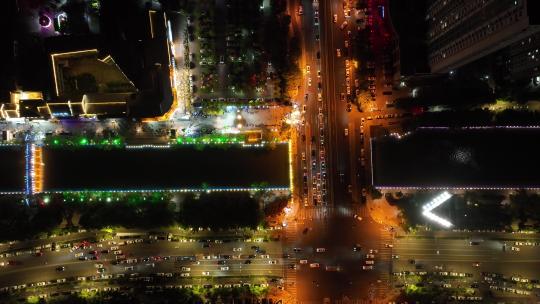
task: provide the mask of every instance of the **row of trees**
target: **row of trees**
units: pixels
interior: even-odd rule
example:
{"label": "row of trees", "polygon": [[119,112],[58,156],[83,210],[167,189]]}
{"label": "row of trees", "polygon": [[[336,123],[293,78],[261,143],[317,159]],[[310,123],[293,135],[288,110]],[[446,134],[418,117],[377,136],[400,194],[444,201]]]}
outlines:
{"label": "row of trees", "polygon": [[139,194],[133,194],[111,198],[105,196],[79,194],[54,195],[47,198],[47,203],[41,200],[34,206],[27,206],[21,196],[0,196],[0,241],[29,239],[44,234],[50,233],[61,226],[68,228],[100,229],[107,227],[118,227],[150,229],[164,227],[179,226],[196,228],[201,227],[214,229],[255,228],[263,223],[265,216],[272,216],[282,212],[288,200],[287,196],[268,199],[263,193],[252,194],[245,192],[232,193],[228,192],[211,193],[187,194],[179,205],[179,212],[175,211],[175,204],[171,203],[170,198],[160,195],[143,196]]}
{"label": "row of trees", "polygon": [[[137,290],[128,293],[115,291],[94,293],[76,294],[62,297],[43,299],[36,299],[35,303],[66,304],[130,304],[148,303],[149,304],[174,303],[183,304],[194,303],[192,304],[207,303],[259,303],[259,300],[267,294],[266,288],[250,287],[236,287],[232,288],[211,288],[207,289],[203,288],[183,289],[166,289],[161,291],[158,295],[154,294],[147,295],[141,290]],[[4,298],[2,303],[8,304],[15,303],[21,303],[16,299],[10,299]]]}
{"label": "row of trees", "polygon": [[279,80],[279,86],[283,99],[290,99],[294,94],[301,82],[301,72],[298,63],[301,52],[299,40],[297,36],[290,36],[289,32],[291,20],[291,16],[286,13],[286,6],[287,2],[284,0],[271,0],[270,12],[265,21],[263,31],[263,38],[262,43],[264,51],[276,72]]}
{"label": "row of trees", "polygon": [[[540,195],[522,190],[509,195],[490,191],[468,191],[461,195],[454,195],[449,202],[437,208],[437,213],[441,214],[450,219],[457,228],[473,230],[499,230],[514,231],[526,229],[540,230]],[[400,209],[403,222],[403,226],[405,230],[421,225],[429,224],[421,214],[422,206],[433,198],[435,194],[431,192],[419,192],[414,194],[388,193],[384,196],[390,204],[396,206]]]}

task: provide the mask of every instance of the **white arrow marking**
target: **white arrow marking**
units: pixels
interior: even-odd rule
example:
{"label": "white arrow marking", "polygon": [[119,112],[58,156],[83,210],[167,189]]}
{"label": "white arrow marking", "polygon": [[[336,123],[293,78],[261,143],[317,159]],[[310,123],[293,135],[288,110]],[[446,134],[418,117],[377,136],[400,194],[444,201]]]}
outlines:
{"label": "white arrow marking", "polygon": [[435,197],[432,201],[423,206],[423,210],[424,210],[422,214],[429,219],[447,228],[448,228],[454,225],[453,224],[447,220],[443,218],[440,217],[432,212],[430,212],[448,200],[452,195],[448,192],[446,191]]}

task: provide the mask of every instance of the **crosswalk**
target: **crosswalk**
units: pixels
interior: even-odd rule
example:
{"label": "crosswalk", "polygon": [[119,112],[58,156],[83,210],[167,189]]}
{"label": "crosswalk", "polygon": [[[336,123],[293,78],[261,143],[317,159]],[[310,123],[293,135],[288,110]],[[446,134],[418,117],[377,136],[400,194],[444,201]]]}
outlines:
{"label": "crosswalk", "polygon": [[[296,282],[297,278],[295,269],[290,269],[288,265],[295,264],[295,258],[284,259],[284,279],[283,277],[284,283],[284,287],[287,292],[291,295],[291,298],[296,299],[297,291],[296,286]],[[284,247],[292,247],[297,237],[298,229],[296,221],[291,221],[285,228],[285,232]]]}
{"label": "crosswalk", "polygon": [[348,217],[352,217],[356,215],[363,217],[369,216],[366,208],[355,205],[353,206],[341,206],[333,207],[335,206],[317,207],[308,207],[302,208],[298,211],[297,218],[301,220],[323,220],[328,219],[335,216]]}
{"label": "crosswalk", "polygon": [[300,304],[373,304],[377,303],[376,301],[363,299],[347,299],[349,298],[343,299],[333,299],[325,298],[325,299],[318,301],[301,301],[297,303]]}
{"label": "crosswalk", "polygon": [[392,264],[392,248],[385,245],[388,244],[393,244],[393,239],[392,232],[387,229],[382,229],[380,232],[379,253],[379,257],[382,265],[381,266],[379,276],[379,281],[376,287],[376,294],[378,299],[384,299],[388,294],[391,289],[391,276],[390,276]]}

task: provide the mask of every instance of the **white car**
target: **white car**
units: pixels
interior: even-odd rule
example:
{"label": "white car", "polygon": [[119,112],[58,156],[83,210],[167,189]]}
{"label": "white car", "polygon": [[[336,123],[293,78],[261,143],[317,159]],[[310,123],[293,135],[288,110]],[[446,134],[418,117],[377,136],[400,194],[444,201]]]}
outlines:
{"label": "white car", "polygon": [[374,268],[375,267],[371,265],[367,266],[365,265],[361,267],[363,268],[361,269],[366,270],[373,270]]}
{"label": "white car", "polygon": [[227,266],[224,266],[220,267],[220,270],[223,271],[228,271],[229,269],[229,267]]}
{"label": "white car", "polygon": [[302,264],[307,264],[308,262],[308,260],[307,260],[303,259],[305,260],[300,260],[299,263]]}
{"label": "white car", "polygon": [[236,252],[242,251],[242,248],[233,248],[233,251]]}
{"label": "white car", "polygon": [[191,271],[191,270],[189,267],[185,267],[185,266],[180,269],[183,271]]}
{"label": "white car", "polygon": [[180,276],[183,277],[190,277],[190,273],[181,273]]}
{"label": "white car", "polygon": [[326,249],[324,248],[316,248],[316,252],[321,253],[327,252],[326,251]]}
{"label": "white car", "polygon": [[373,254],[366,254],[366,259],[374,259],[375,257],[375,255]]}
{"label": "white car", "polygon": [[341,51],[338,47],[338,49],[336,49],[336,54],[337,58],[340,58],[341,56]]}
{"label": "white car", "polygon": [[271,264],[277,264],[277,261],[275,260],[269,260],[268,263]]}
{"label": "white car", "polygon": [[366,260],[365,263],[367,265],[374,265],[374,261],[372,260]]}
{"label": "white car", "polygon": [[310,266],[310,268],[319,268],[320,266],[320,264],[318,263],[311,263]]}
{"label": "white car", "polygon": [[204,276],[209,276],[210,274],[211,273],[207,271],[203,271],[202,274]]}

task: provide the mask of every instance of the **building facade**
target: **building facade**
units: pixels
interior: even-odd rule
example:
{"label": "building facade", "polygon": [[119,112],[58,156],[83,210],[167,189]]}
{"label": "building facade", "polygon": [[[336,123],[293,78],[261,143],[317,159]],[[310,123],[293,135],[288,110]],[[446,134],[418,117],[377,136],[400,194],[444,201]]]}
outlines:
{"label": "building facade", "polygon": [[539,1],[533,0],[432,0],[428,5],[426,19],[428,23],[427,39],[428,47],[428,62],[432,72],[447,72],[460,67],[476,60],[517,43],[540,32]]}

